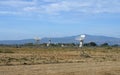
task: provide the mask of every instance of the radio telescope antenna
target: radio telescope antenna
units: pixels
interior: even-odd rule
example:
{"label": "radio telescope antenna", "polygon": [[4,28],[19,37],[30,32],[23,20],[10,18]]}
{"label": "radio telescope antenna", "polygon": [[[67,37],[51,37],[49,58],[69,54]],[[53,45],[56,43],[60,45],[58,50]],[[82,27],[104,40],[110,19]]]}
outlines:
{"label": "radio telescope antenna", "polygon": [[41,39],[39,37],[35,37],[34,40],[35,40],[35,44],[39,44],[39,43]]}
{"label": "radio telescope antenna", "polygon": [[78,40],[80,42],[79,46],[82,50],[82,52],[81,56],[87,57],[91,57],[86,53],[85,54],[84,49],[82,49],[84,42],[84,38],[85,40],[86,35],[81,35],[75,39]]}
{"label": "radio telescope antenna", "polygon": [[47,42],[47,47],[49,47],[51,43],[51,40],[49,40],[48,44]]}
{"label": "radio telescope antenna", "polygon": [[75,39],[79,41],[80,41],[79,46],[81,49],[83,46],[84,40],[86,36],[87,35],[81,35]]}

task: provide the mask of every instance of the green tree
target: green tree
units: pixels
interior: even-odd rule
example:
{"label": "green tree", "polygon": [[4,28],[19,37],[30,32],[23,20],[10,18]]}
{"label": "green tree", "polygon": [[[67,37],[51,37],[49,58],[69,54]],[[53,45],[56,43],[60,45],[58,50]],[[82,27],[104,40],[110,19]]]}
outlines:
{"label": "green tree", "polygon": [[108,43],[104,43],[100,45],[104,47],[106,46],[110,46],[109,45]]}
{"label": "green tree", "polygon": [[94,42],[89,42],[91,43],[85,43],[84,46],[96,46],[98,45]]}

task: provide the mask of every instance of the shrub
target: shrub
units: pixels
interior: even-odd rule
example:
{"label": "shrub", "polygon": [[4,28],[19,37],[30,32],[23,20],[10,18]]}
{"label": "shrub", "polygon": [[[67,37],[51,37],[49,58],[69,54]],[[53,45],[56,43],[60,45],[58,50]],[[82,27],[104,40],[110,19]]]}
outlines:
{"label": "shrub", "polygon": [[98,45],[94,42],[89,42],[91,43],[85,43],[84,46],[96,46]]}
{"label": "shrub", "polygon": [[104,43],[100,45],[103,47],[109,46],[109,44],[108,43]]}

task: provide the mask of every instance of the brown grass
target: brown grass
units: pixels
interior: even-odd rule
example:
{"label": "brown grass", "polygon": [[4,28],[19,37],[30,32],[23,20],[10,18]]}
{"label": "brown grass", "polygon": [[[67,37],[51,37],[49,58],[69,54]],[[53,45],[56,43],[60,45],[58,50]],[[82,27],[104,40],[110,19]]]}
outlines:
{"label": "brown grass", "polygon": [[89,47],[83,48],[83,49],[85,52],[85,54],[91,56],[89,57],[81,56],[81,51],[82,49],[78,48],[62,48],[58,47],[50,48],[33,48],[25,47],[21,48],[5,47],[0,47],[0,52],[1,50],[0,57],[0,75],[120,75],[120,48],[118,47],[106,48],[108,47]]}
{"label": "brown grass", "polygon": [[[5,48],[1,47],[0,46],[0,50],[6,53],[0,53],[0,65],[25,65],[29,64],[27,65],[34,64],[43,64],[60,63],[72,63],[89,62],[96,62],[113,61],[120,61],[120,48],[114,48],[108,49],[104,47],[102,48],[98,47],[90,48],[84,48],[85,54],[85,55],[89,55],[90,57],[81,56],[81,50],[83,49],[75,48],[58,48],[60,47],[56,48],[28,48],[30,47],[23,48],[19,48],[3,47]],[[6,52],[3,50],[7,50],[7,52]],[[9,53],[10,52],[12,53]]]}
{"label": "brown grass", "polygon": [[10,66],[1,66],[0,69],[0,75],[119,75],[120,73],[120,63],[118,62],[100,62],[94,63],[88,62],[90,63],[70,63],[54,64],[48,64],[32,65],[26,65]]}

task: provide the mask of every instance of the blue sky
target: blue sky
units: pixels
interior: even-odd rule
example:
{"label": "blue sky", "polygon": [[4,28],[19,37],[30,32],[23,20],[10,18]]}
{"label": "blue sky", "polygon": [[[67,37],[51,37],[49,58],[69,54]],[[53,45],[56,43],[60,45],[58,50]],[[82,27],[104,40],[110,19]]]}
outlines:
{"label": "blue sky", "polygon": [[116,37],[120,37],[120,0],[0,0],[0,40],[9,40],[24,39],[38,37],[59,37],[77,35],[82,34],[101,35]]}

